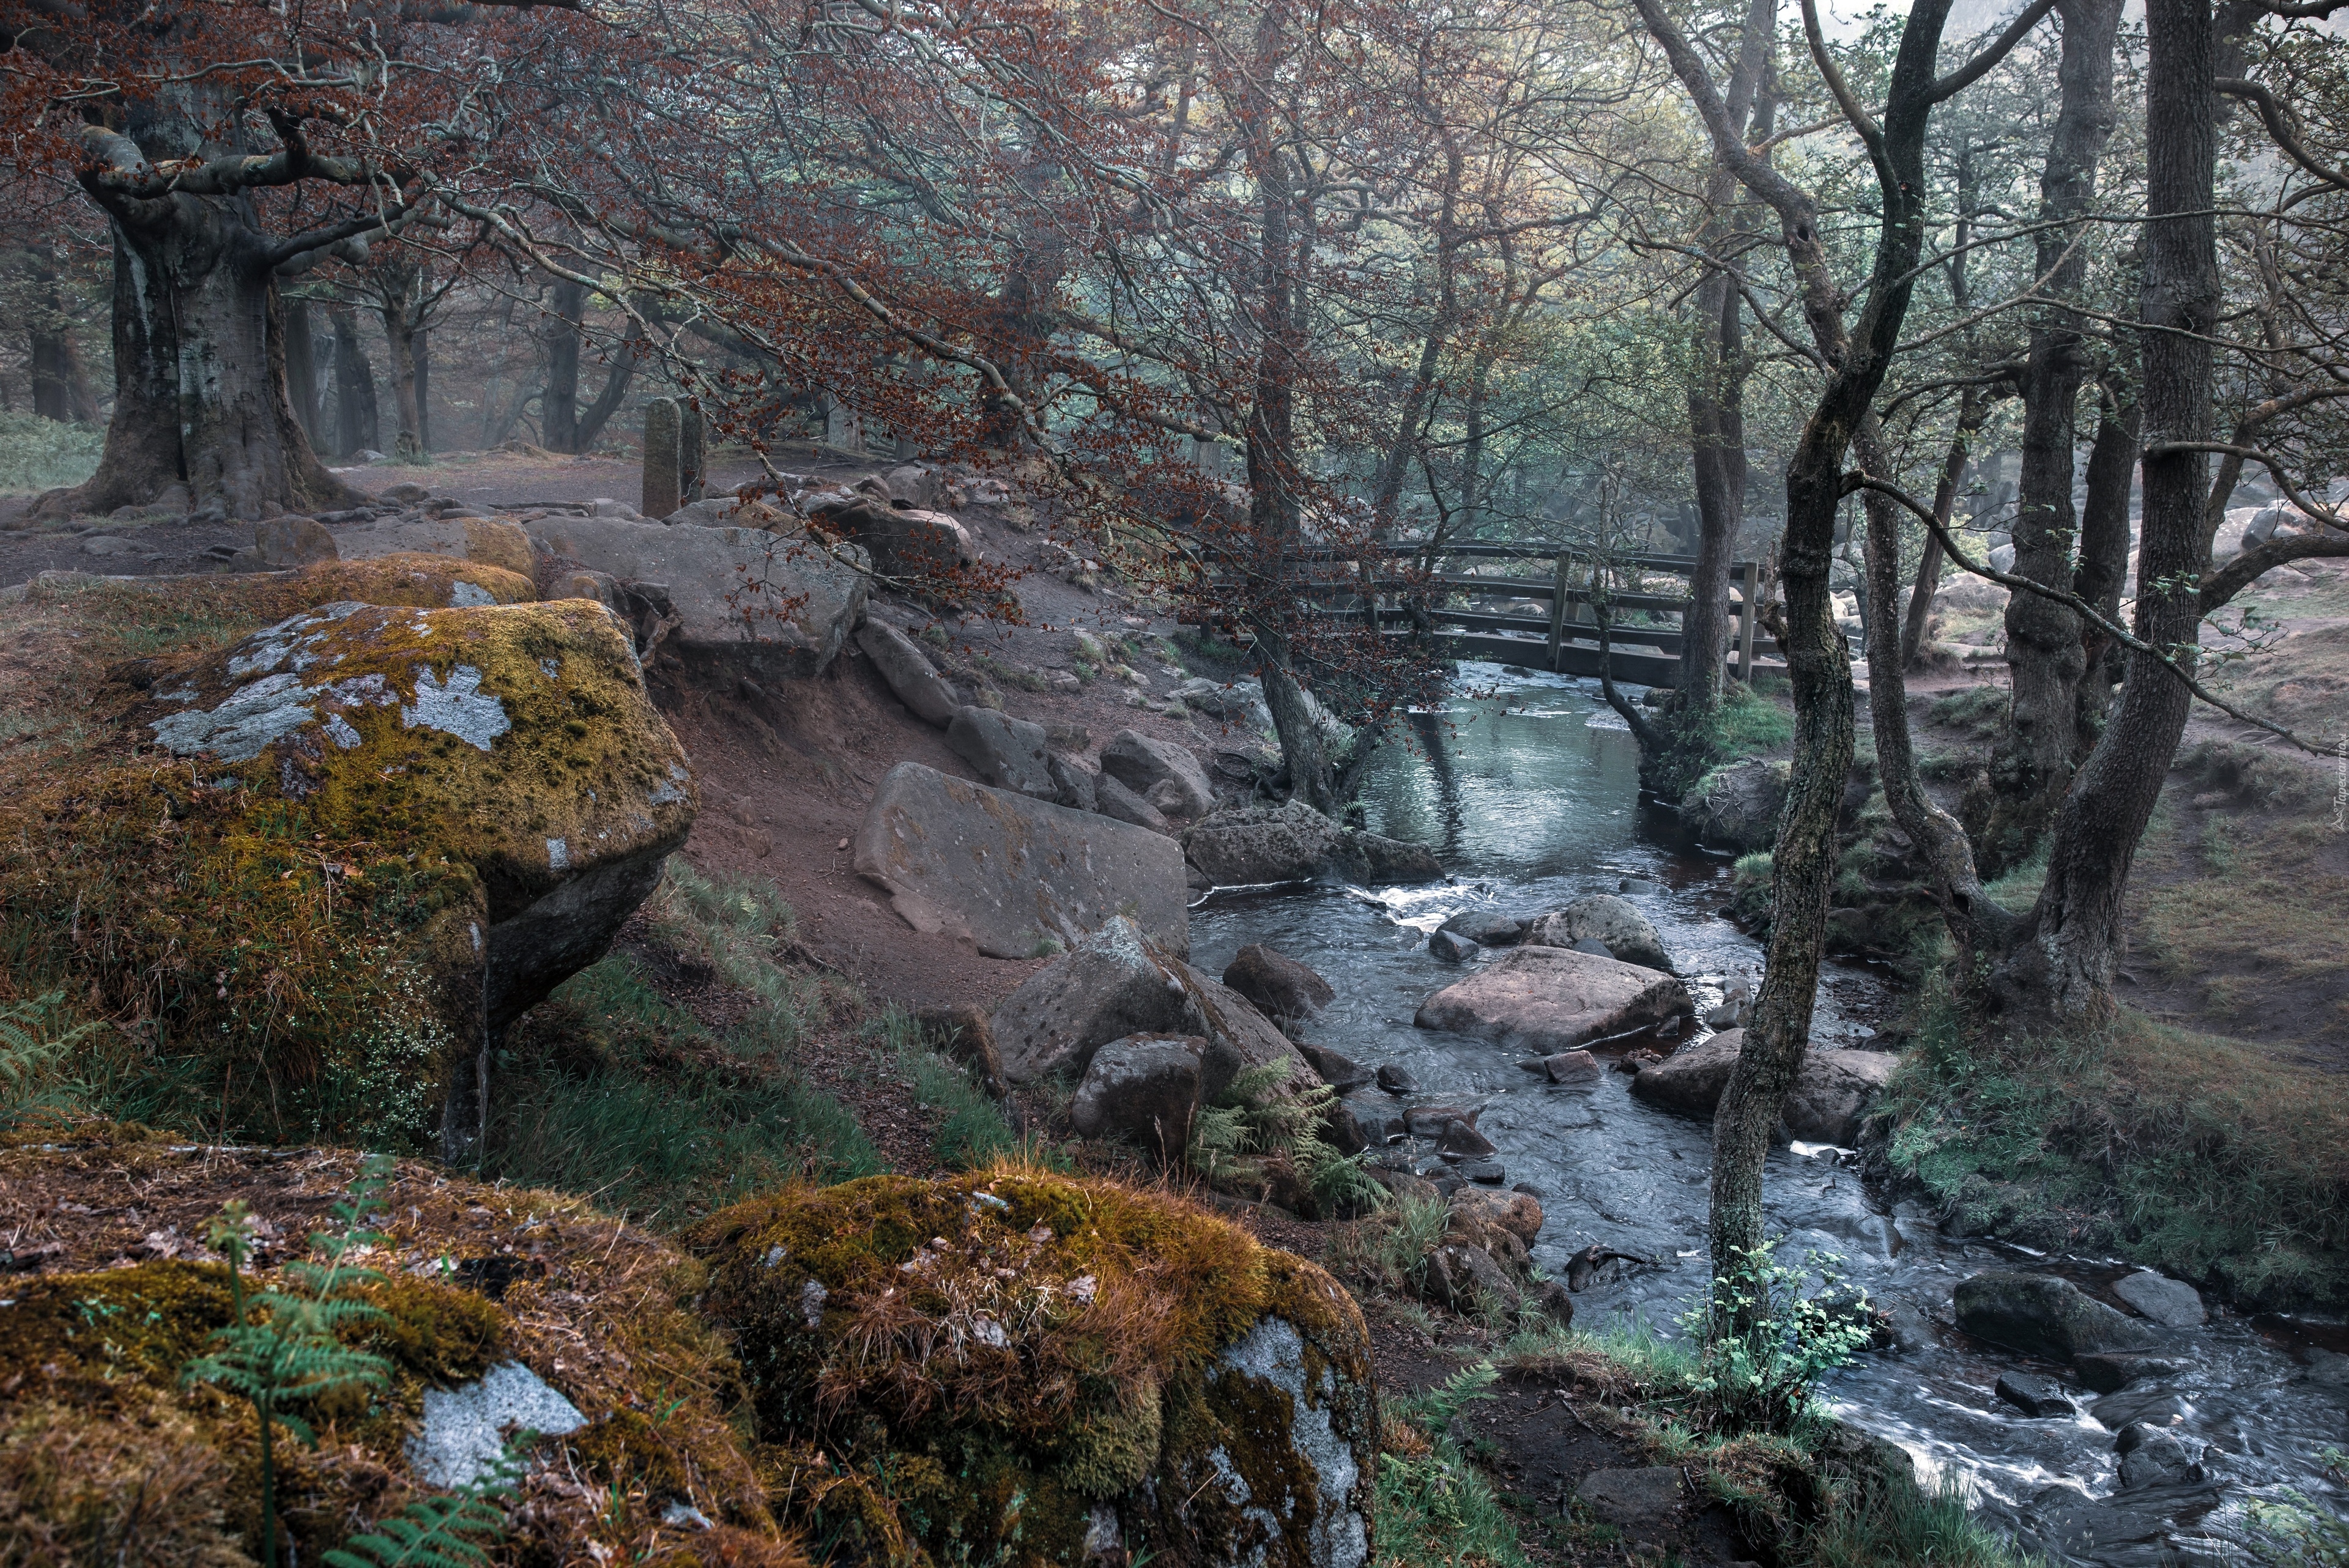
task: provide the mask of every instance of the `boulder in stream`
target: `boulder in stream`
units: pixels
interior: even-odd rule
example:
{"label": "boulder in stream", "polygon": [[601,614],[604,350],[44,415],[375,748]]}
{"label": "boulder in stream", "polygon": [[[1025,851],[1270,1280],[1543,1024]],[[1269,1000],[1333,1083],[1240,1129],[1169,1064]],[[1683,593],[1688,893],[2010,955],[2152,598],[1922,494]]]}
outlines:
{"label": "boulder in stream", "polygon": [[2112,1285],[2114,1295],[2146,1317],[2171,1328],[2196,1328],[2206,1325],[2209,1315],[2199,1293],[2190,1285],[2147,1268],[2123,1278]]}
{"label": "boulder in stream", "polygon": [[2157,1333],[2141,1322],[2086,1295],[2071,1282],[2057,1275],[1997,1269],[1972,1276],[1958,1284],[1952,1297],[1958,1326],[1969,1334],[2026,1353],[2067,1361],[2085,1353],[2146,1349],[2158,1344]]}
{"label": "boulder in stream", "polygon": [[[1782,1118],[1792,1138],[1847,1147],[1856,1142],[1861,1120],[1897,1068],[1898,1058],[1883,1053],[1812,1049],[1806,1053],[1782,1109]],[[1744,1029],[1728,1029],[1639,1070],[1631,1092],[1646,1102],[1708,1119],[1713,1115],[1744,1045]]]}
{"label": "boulder in stream", "polygon": [[1186,855],[1215,886],[1231,886],[1309,881],[1327,875],[1360,882],[1390,883],[1433,881],[1442,875],[1441,866],[1427,848],[1343,827],[1294,798],[1278,807],[1247,806],[1217,810],[1182,834]]}
{"label": "boulder in stream", "polygon": [[1307,1019],[1334,1000],[1335,992],[1325,978],[1307,965],[1259,943],[1243,945],[1222,976],[1225,985],[1246,997],[1270,1018],[1289,1021]]}
{"label": "boulder in stream", "polygon": [[1419,1027],[1453,1030],[1547,1055],[1648,1026],[1693,1010],[1686,986],[1676,978],[1616,960],[1555,947],[1527,946],[1516,949],[1426,1000],[1413,1019]]}
{"label": "boulder in stream", "polygon": [[1526,925],[1522,938],[1526,944],[1574,948],[1581,942],[1596,942],[1608,955],[1643,967],[1671,973],[1673,966],[1652,923],[1626,900],[1615,894],[1595,894],[1578,900],[1563,910],[1538,918]]}

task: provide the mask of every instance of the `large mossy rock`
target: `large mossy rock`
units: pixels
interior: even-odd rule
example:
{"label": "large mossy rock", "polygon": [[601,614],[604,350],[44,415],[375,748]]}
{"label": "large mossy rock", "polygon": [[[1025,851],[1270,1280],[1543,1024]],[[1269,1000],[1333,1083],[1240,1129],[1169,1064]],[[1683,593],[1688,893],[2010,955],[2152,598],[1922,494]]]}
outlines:
{"label": "large mossy rock", "polygon": [[1700,841],[1747,852],[1772,848],[1791,779],[1788,763],[1754,759],[1712,770],[1695,785],[1678,808],[1685,829]]}
{"label": "large mossy rock", "polygon": [[2089,1296],[2070,1281],[2056,1275],[1994,1269],[1961,1281],[1952,1293],[1956,1325],[1968,1334],[2027,1353],[2065,1361],[2085,1354],[2142,1351],[2162,1344],[2161,1336],[2152,1326]]}
{"label": "large mossy rock", "polygon": [[601,954],[690,829],[696,802],[683,751],[649,701],[626,632],[601,604],[574,602],[435,610],[327,603],[190,663],[145,660],[116,709],[123,740],[88,769],[0,810],[0,954],[21,985],[90,994],[134,1032],[144,1076],[180,1083],[191,1115],[263,1139],[338,1138],[466,1156],[481,1135],[489,1047],[497,1031]]}
{"label": "large mossy rock", "polygon": [[1366,1329],[1353,1300],[1325,1273],[1166,1194],[1027,1170],[1002,1169],[939,1181],[888,1176],[753,1200],[711,1216],[687,1235],[713,1274],[704,1309],[732,1332],[774,1478],[770,1493],[807,1511],[791,1522],[853,1542],[864,1554],[1037,1565],[1142,1557],[1173,1565],[1358,1568],[1369,1561],[1377,1419]]}
{"label": "large mossy rock", "polygon": [[[317,1430],[315,1449],[278,1436],[279,1562],[309,1563],[444,1487],[430,1480],[467,1450],[446,1416],[526,1410],[543,1431],[507,1519],[499,1563],[572,1562],[594,1540],[616,1562],[805,1568],[806,1557],[774,1522],[754,1456],[737,1427],[745,1390],[725,1344],[691,1313],[707,1271],[663,1240],[570,1197],[455,1179],[438,1165],[400,1162],[378,1201],[381,1240],[356,1259],[382,1277],[351,1292],[387,1315],[352,1327],[345,1342],[386,1361],[384,1385],[287,1406]],[[246,1290],[284,1288],[312,1233],[339,1229],[329,1210],[361,1172],[355,1150],[201,1148],[132,1128],[88,1123],[0,1140],[0,1226],[16,1238],[0,1336],[0,1563],[131,1564],[148,1568],[255,1568],[261,1547],[257,1430],[249,1403],[181,1377],[232,1315],[228,1271],[202,1240],[228,1199],[249,1204],[259,1250]],[[694,1509],[711,1528],[681,1530],[664,1516]]]}

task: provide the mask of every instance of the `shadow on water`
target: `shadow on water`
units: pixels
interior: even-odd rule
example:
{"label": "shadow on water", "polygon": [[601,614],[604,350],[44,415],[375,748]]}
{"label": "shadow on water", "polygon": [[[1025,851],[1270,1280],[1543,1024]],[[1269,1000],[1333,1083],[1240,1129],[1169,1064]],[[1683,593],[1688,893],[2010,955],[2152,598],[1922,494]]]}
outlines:
{"label": "shadow on water", "polygon": [[[1668,1336],[1702,1284],[1711,1129],[1634,1100],[1620,1072],[1581,1086],[1547,1086],[1516,1068],[1517,1052],[1413,1024],[1418,1005],[1464,972],[1426,951],[1426,934],[1453,913],[1483,908],[1529,917],[1594,892],[1626,892],[1657,928],[1702,1011],[1719,1003],[1729,980],[1760,973],[1762,949],[1718,913],[1728,895],[1728,861],[1674,843],[1640,803],[1636,746],[1621,721],[1571,679],[1470,665],[1444,707],[1410,716],[1413,746],[1389,747],[1365,782],[1369,827],[1436,847],[1454,877],[1437,886],[1371,889],[1328,887],[1215,893],[1193,915],[1194,961],[1218,974],[1242,944],[1260,941],[1314,966],[1339,993],[1310,1037],[1369,1065],[1402,1064],[1422,1085],[1416,1101],[1476,1104],[1508,1176],[1538,1191],[1547,1217],[1534,1259],[1561,1279],[1570,1255],[1594,1243],[1640,1260],[1601,1273],[1577,1299],[1578,1326],[1640,1321]],[[2032,1547],[2070,1563],[2117,1565],[2256,1562],[2245,1546],[2247,1504],[2289,1487],[2324,1497],[2322,1449],[2349,1440],[2348,1389],[2316,1382],[2300,1360],[2314,1327],[2216,1315],[2209,1327],[2178,1336],[2188,1371],[2101,1398],[2077,1388],[2080,1415],[2026,1420],[1992,1391],[2003,1371],[2062,1372],[1969,1340],[1948,1325],[1955,1283],[1985,1268],[2055,1266],[2021,1249],[1944,1235],[1923,1212],[1869,1192],[1842,1151],[1801,1144],[1771,1154],[1764,1200],[1785,1256],[1827,1253],[1903,1326],[1900,1347],[1868,1354],[1832,1378],[1826,1395],[1837,1414],[1910,1451],[1924,1479],[1962,1486],[1981,1511]],[[2207,1445],[2201,1482],[2117,1491],[2113,1433],[2141,1418]],[[1813,1048],[1856,1047],[1898,1004],[1878,970],[1834,965],[1822,979]],[[1361,1109],[1391,1115],[1396,1104],[1371,1090]]]}

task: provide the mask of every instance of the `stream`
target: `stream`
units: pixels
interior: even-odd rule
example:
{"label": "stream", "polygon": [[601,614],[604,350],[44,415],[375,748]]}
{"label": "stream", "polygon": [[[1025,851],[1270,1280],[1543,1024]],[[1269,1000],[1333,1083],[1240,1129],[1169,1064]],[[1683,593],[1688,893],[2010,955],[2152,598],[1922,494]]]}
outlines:
{"label": "stream", "polygon": [[[1646,1262],[1613,1264],[1575,1299],[1578,1328],[1642,1326],[1668,1337],[1704,1282],[1710,1127],[1632,1099],[1627,1074],[1607,1070],[1595,1084],[1550,1086],[1517,1069],[1518,1052],[1412,1023],[1419,1003],[1464,972],[1425,950],[1427,934],[1455,912],[1486,907],[1523,918],[1597,892],[1623,892],[1655,925],[1703,1014],[1738,975],[1759,976],[1764,950],[1724,917],[1730,861],[1682,845],[1667,820],[1643,820],[1633,738],[1588,682],[1468,663],[1443,711],[1412,715],[1409,747],[1389,746],[1364,790],[1371,830],[1434,846],[1453,881],[1431,887],[1219,890],[1193,912],[1193,963],[1218,975],[1242,944],[1262,942],[1320,971],[1339,994],[1309,1037],[1370,1066],[1400,1063],[1420,1085],[1408,1103],[1362,1090],[1363,1119],[1413,1102],[1476,1105],[1509,1181],[1535,1189],[1547,1215],[1535,1262],[1559,1279],[1570,1255],[1595,1243]],[[2341,1512],[2349,1500],[2324,1478],[2323,1450],[2349,1445],[2349,1388],[2340,1381],[2349,1335],[2338,1321],[2243,1316],[2214,1307],[2209,1326],[2175,1335],[2187,1371],[2098,1398],[2051,1366],[1972,1340],[1950,1325],[1955,1283],[1986,1268],[2048,1268],[2093,1290],[2125,1272],[2114,1259],[2048,1257],[1992,1241],[1945,1237],[1925,1206],[1868,1190],[1845,1150],[1799,1143],[1771,1153],[1764,1199],[1783,1262],[1824,1253],[1895,1318],[1899,1346],[1867,1353],[1828,1377],[1822,1393],[1834,1414],[1908,1450],[1924,1483],[1959,1489],[1981,1515],[2056,1562],[2114,1565],[2258,1563],[2249,1545],[2251,1505],[2297,1490]],[[1830,963],[1822,978],[1813,1048],[1859,1046],[1897,1016],[1902,998],[1883,970]],[[2142,1418],[2205,1445],[2203,1481],[2119,1490],[2114,1432]],[[2009,1370],[2030,1370],[2064,1381],[2082,1414],[2028,1419],[1992,1392]]]}

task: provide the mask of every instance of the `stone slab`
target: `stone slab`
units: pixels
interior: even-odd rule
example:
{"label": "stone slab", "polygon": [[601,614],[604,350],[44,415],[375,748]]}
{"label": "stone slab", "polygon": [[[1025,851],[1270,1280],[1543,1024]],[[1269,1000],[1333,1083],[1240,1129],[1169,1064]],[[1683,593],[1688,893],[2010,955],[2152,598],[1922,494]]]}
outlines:
{"label": "stone slab", "polygon": [[880,785],[855,839],[854,864],[858,872],[889,892],[899,913],[916,928],[968,936],[988,956],[1033,957],[1047,940],[1070,946],[1120,914],[1129,915],[1159,945],[1175,955],[1188,952],[1186,888],[1181,849],[1170,839],[1106,819],[956,779],[910,761],[894,768]]}

